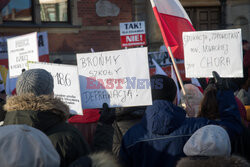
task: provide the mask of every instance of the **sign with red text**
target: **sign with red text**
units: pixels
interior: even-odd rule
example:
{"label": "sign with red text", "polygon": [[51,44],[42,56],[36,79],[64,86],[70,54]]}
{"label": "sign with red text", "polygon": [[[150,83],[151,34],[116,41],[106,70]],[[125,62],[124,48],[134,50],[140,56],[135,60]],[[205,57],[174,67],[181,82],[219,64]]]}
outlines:
{"label": "sign with red text", "polygon": [[[147,48],[136,48],[132,49],[126,49],[114,51],[100,52],[91,53],[77,54],[77,63],[80,80],[81,93],[82,103],[82,108],[102,108],[103,103],[107,103],[111,107],[139,106],[144,106],[152,104],[151,90],[151,86],[149,76],[149,72],[148,57]],[[162,86],[160,81],[156,83],[158,87]]]}
{"label": "sign with red text", "polygon": [[241,29],[233,29],[229,30],[204,31],[183,32],[184,57],[185,68],[186,76],[187,78],[191,78],[212,77],[212,71],[216,71],[222,77],[243,77],[243,61],[242,42]]}
{"label": "sign with red text", "polygon": [[9,76],[10,78],[14,78],[20,75],[21,74],[23,69],[27,70],[27,62],[29,61],[33,61],[37,62],[39,61],[38,42],[37,37],[37,33],[35,32],[33,33],[32,33],[15,37],[7,39],[8,55],[9,72]]}
{"label": "sign with red text", "polygon": [[145,24],[144,20],[139,22],[134,22],[120,23],[120,28],[121,46],[123,47],[140,46],[146,45]]}
{"label": "sign with red text", "polygon": [[55,97],[60,98],[63,102],[69,106],[71,115],[72,114],[77,114],[82,115],[82,108],[80,91],[79,78],[77,67],[78,66],[71,65],[57,64],[53,63],[37,62],[29,62],[28,65],[29,69],[34,69],[38,68],[48,70],[46,71],[50,72],[54,79],[54,93]]}

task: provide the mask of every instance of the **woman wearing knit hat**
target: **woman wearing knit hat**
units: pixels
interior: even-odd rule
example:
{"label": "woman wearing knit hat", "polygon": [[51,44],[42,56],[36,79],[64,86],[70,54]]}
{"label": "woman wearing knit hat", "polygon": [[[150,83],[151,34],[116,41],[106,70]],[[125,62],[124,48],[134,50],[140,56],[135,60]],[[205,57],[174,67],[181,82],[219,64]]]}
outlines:
{"label": "woman wearing knit hat", "polygon": [[67,166],[76,159],[89,153],[89,148],[79,131],[72,126],[65,122],[67,121],[69,114],[69,107],[65,104],[59,99],[55,98],[53,92],[54,87],[53,78],[50,73],[45,70],[41,69],[33,69],[23,72],[19,77],[16,86],[17,95],[11,97],[7,99],[6,104],[4,108],[7,112],[6,116],[4,120],[4,125],[19,124],[25,124],[31,126],[40,130],[46,134],[50,138],[52,142],[59,154],[61,158],[61,166]]}

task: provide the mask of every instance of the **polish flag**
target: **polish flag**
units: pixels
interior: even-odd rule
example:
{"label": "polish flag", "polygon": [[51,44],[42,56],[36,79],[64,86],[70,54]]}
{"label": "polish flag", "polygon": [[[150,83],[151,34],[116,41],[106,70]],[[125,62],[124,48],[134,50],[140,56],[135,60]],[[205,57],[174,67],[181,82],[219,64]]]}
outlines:
{"label": "polish flag", "polygon": [[155,16],[160,27],[165,44],[167,47],[171,47],[172,52],[174,57],[178,59],[184,59],[183,45],[182,36],[182,32],[193,31],[195,31],[194,27],[193,27],[190,19],[179,1],[180,0],[151,0],[151,2]]}

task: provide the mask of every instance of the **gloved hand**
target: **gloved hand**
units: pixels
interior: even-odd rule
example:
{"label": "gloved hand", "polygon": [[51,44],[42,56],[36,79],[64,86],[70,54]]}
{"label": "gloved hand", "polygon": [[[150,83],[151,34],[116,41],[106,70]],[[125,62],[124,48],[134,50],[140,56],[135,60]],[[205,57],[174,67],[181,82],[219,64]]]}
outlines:
{"label": "gloved hand", "polygon": [[115,111],[114,109],[110,109],[107,103],[103,103],[103,107],[100,112],[101,115],[99,119],[99,122],[102,123],[110,125],[114,122],[115,118]]}
{"label": "gloved hand", "polygon": [[214,83],[217,89],[220,90],[228,90],[232,88],[232,84],[230,80],[225,78],[221,78],[217,72],[215,71],[213,71],[212,74],[214,78]]}

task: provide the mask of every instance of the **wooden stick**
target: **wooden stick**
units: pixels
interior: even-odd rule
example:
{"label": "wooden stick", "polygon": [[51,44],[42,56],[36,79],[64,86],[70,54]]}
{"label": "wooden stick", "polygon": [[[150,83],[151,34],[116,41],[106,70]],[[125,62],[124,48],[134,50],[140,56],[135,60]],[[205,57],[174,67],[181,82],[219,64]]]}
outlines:
{"label": "wooden stick", "polygon": [[175,71],[177,75],[177,77],[178,79],[183,92],[183,95],[186,96],[186,92],[184,88],[183,82],[180,75],[179,71],[175,62],[175,60],[172,53],[170,46],[168,46],[167,49],[173,64]]}

